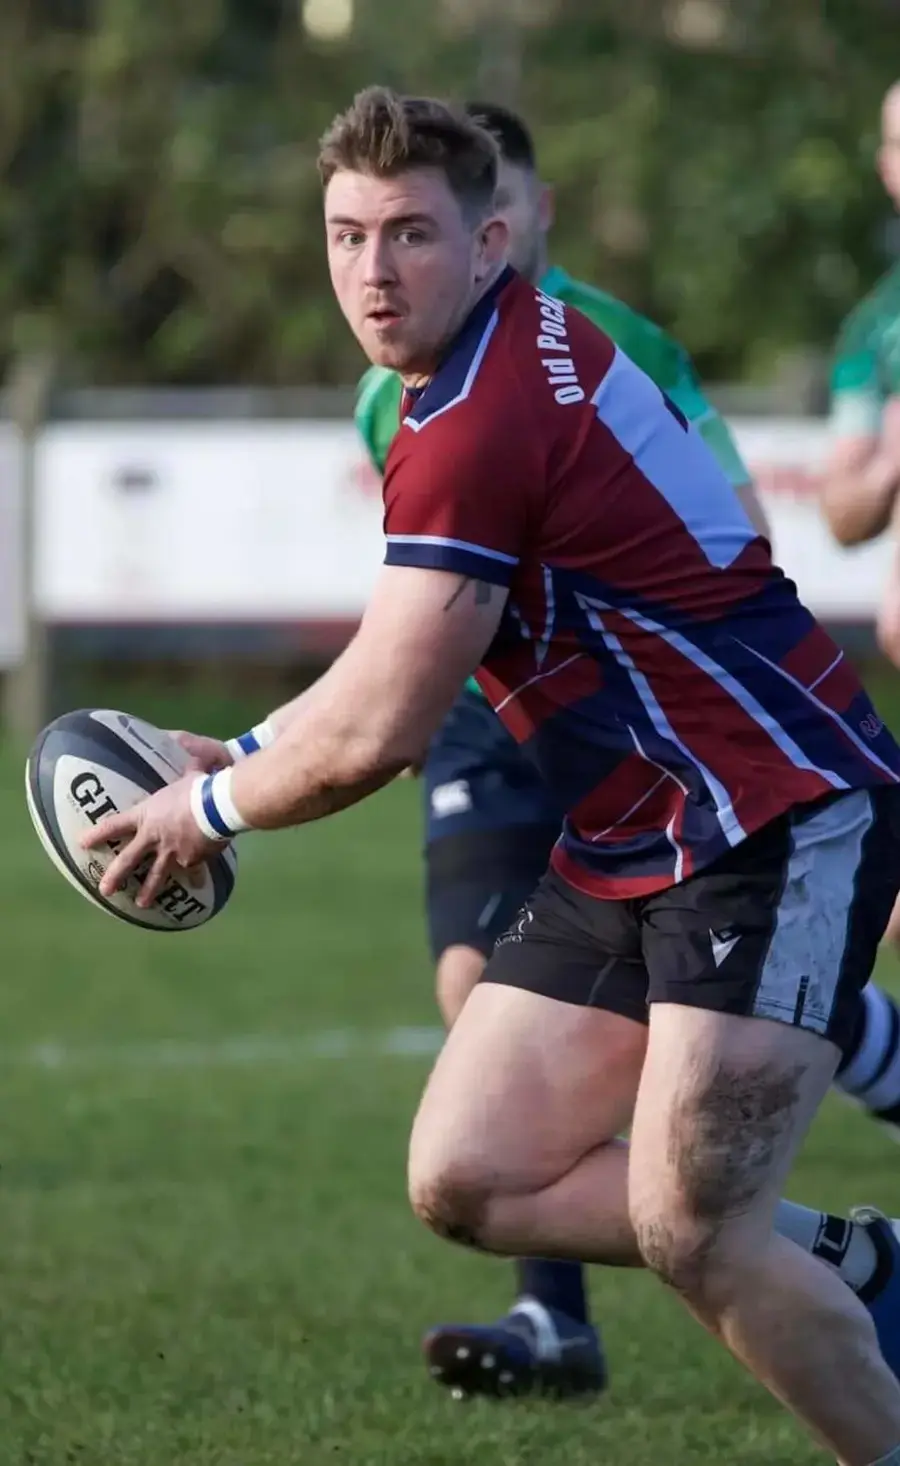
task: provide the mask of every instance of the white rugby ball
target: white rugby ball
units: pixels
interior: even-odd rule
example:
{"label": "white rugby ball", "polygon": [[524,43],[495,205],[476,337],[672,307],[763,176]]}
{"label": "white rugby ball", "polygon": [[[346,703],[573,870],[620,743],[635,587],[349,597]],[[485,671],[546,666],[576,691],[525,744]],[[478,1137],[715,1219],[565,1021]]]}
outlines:
{"label": "white rugby ball", "polygon": [[172,874],[152,905],[145,910],[135,905],[141,882],[141,871],[131,877],[125,888],[108,898],[99,895],[98,884],[116,852],[109,844],[85,851],[79,844],[80,837],[107,815],[130,808],[144,797],[177,780],[187,771],[188,755],[170,735],[139,718],[109,709],[89,709],[67,713],[50,723],[37,738],[26,764],[26,797],[31,820],[48,856],[70,884],[102,911],[147,929],[168,932],[191,930],[204,924],[222,909],[232,893],[236,872],[236,855],[231,845],[194,871]]}

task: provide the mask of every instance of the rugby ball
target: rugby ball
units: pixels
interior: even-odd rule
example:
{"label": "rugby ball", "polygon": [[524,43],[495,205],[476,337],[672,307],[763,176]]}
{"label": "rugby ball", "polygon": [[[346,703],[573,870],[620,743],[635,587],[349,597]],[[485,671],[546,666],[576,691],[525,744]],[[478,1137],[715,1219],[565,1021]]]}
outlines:
{"label": "rugby ball", "polygon": [[80,837],[107,815],[128,809],[148,795],[183,777],[190,759],[174,738],[141,719],[109,709],[88,709],[65,714],[48,725],[37,738],[26,764],[26,796],[30,816],[44,849],[57,869],[79,893],[106,913],[149,930],[170,932],[192,930],[206,923],[222,909],[233,891],[237,860],[231,844],[196,870],[172,875],[149,909],[136,906],[142,872],[136,872],[121,891],[108,898],[99,895],[98,884],[116,852],[109,844],[85,851],[79,844]]}

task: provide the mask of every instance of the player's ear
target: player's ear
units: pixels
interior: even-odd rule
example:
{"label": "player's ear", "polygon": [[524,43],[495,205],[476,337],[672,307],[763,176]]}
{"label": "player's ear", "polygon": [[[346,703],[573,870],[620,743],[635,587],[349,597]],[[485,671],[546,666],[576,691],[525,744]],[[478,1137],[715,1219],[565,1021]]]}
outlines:
{"label": "player's ear", "polygon": [[499,217],[491,217],[479,227],[477,241],[476,279],[480,281],[494,269],[496,265],[505,260],[509,247],[509,231],[505,220]]}

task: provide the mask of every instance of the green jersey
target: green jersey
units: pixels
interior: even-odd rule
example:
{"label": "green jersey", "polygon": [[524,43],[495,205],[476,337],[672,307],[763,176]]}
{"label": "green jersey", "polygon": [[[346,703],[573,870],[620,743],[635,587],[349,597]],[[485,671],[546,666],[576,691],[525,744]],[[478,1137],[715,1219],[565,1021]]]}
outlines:
{"label": "green jersey", "polygon": [[[606,333],[667,395],[700,432],[734,486],[748,483],[750,477],[726,424],[704,396],[695,369],[686,351],[669,334],[613,296],[570,277],[564,270],[552,266],[538,283],[541,291],[579,310]],[[365,373],[358,387],[355,420],[374,465],[383,472],[391,441],[398,430],[402,385],[399,376],[387,369],[373,366]],[[478,693],[478,685],[471,678],[467,686]]]}
{"label": "green jersey", "polygon": [[836,343],[831,380],[831,426],[836,437],[870,437],[879,434],[883,409],[887,398],[900,393],[900,267],[899,263],[881,279],[845,320]]}

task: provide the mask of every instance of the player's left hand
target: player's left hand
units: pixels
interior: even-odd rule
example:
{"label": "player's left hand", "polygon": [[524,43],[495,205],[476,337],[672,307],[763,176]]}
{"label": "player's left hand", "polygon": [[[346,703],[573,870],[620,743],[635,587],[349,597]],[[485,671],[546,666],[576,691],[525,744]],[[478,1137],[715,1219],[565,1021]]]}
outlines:
{"label": "player's left hand", "polygon": [[122,845],[99,884],[99,892],[109,898],[143,865],[148,866],[136,904],[141,908],[149,907],[162,889],[174,866],[188,870],[220,852],[226,842],[210,840],[201,833],[191,811],[190,793],[196,774],[192,773],[143,800],[128,810],[108,817],[81,838],[81,845],[88,849],[107,844]]}

